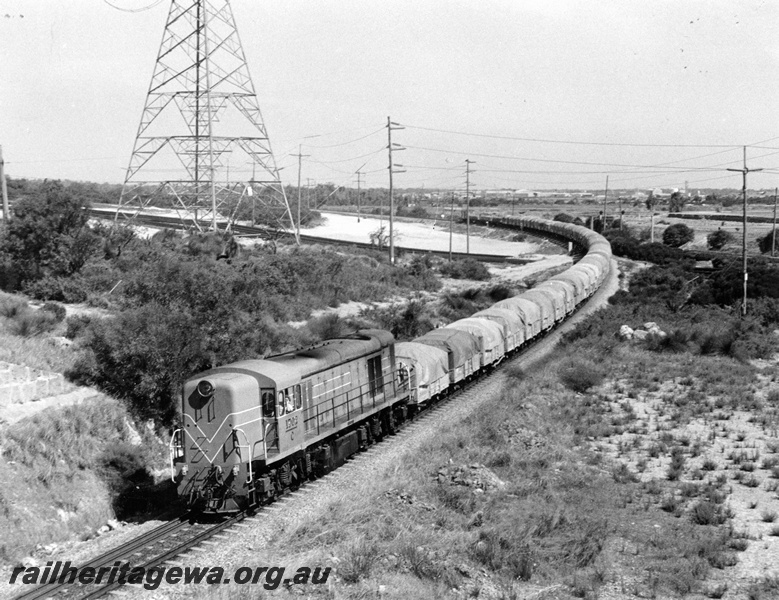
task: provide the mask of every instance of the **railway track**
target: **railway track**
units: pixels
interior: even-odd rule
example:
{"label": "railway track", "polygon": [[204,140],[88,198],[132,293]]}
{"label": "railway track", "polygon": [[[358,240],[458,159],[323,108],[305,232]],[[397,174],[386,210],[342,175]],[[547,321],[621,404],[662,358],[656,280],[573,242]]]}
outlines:
{"label": "railway track", "polygon": [[[246,514],[240,514],[216,524],[191,522],[186,519],[186,515],[155,528],[79,566],[79,572],[88,566],[96,570],[102,567],[109,568],[129,562],[130,567],[143,567],[147,569],[161,565],[172,558],[181,554],[246,518]],[[71,584],[66,577],[62,583],[48,583],[37,587],[24,594],[17,596],[15,600],[38,600],[48,598],[77,598],[85,600],[100,597],[121,586],[118,582],[107,582],[82,584],[77,580]]]}

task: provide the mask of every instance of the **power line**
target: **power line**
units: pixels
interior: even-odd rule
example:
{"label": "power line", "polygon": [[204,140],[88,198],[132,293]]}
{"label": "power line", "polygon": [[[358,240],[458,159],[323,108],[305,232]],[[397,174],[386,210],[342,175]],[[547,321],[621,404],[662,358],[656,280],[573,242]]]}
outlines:
{"label": "power line", "polygon": [[[383,132],[384,127],[379,129],[358,138],[341,143],[329,145],[322,145],[302,144],[309,148],[322,149],[339,147],[355,143],[362,140],[366,139],[378,133]],[[311,136],[314,137],[320,137],[318,136]]]}
{"label": "power line", "polygon": [[346,159],[331,161],[324,161],[313,159],[312,158],[312,162],[317,162],[317,163],[326,165],[331,164],[337,164],[372,156],[384,151],[386,149],[383,147],[377,150],[364,154],[358,156],[352,157]]}
{"label": "power line", "polygon": [[737,149],[742,146],[730,144],[660,144],[634,143],[596,142],[565,140],[557,140],[538,138],[531,138],[485,134],[433,128],[420,126],[405,125],[408,129],[413,129],[458,135],[487,138],[492,139],[501,139],[515,141],[519,141],[573,145],[609,146],[612,147],[641,147],[664,148],[720,148]]}
{"label": "power line", "polygon": [[163,0],[156,0],[147,6],[135,9],[122,8],[113,4],[108,0],[104,0],[105,4],[106,4],[117,10],[124,12],[131,13],[139,13],[153,8],[160,4]]}
{"label": "power line", "polygon": [[[650,165],[635,165],[616,163],[609,163],[585,161],[571,161],[550,159],[532,158],[513,156],[478,153],[461,151],[445,150],[433,148],[407,145],[408,148],[412,149],[450,154],[456,154],[510,160],[559,164],[585,165],[637,169],[656,169],[660,166]],[[708,171],[713,169],[706,167],[679,167],[680,172]],[[733,164],[733,160],[726,164]]]}

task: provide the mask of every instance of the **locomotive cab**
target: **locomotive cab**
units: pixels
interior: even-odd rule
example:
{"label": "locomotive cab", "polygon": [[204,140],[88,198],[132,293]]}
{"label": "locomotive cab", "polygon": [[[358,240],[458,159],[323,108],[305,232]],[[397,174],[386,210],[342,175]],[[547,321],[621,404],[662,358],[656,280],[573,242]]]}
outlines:
{"label": "locomotive cab", "polygon": [[275,378],[260,375],[248,365],[239,363],[228,369],[216,368],[186,382],[183,389],[182,404],[182,427],[174,433],[171,443],[171,462],[180,497],[184,497],[190,507],[213,513],[237,511],[255,503],[254,470],[259,461],[265,461],[269,455],[282,449],[285,441],[293,441],[297,429],[296,424],[302,403],[300,392],[285,377]]}

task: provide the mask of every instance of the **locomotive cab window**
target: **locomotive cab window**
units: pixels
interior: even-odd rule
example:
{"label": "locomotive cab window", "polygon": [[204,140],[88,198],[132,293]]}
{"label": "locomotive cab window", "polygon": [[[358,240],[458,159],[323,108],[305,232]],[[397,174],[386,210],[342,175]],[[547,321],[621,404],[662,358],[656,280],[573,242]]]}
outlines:
{"label": "locomotive cab window", "polygon": [[295,386],[295,409],[300,409],[302,406],[302,401],[301,384],[300,386],[299,384]]}
{"label": "locomotive cab window", "polygon": [[263,388],[261,392],[262,407],[263,415],[266,417],[275,417],[275,393],[273,389],[267,388]]}
{"label": "locomotive cab window", "polygon": [[371,397],[374,397],[382,393],[384,384],[381,360],[381,356],[377,356],[367,361],[368,367],[368,373]]}
{"label": "locomotive cab window", "polygon": [[293,387],[290,387],[284,390],[284,395],[285,413],[289,414],[294,411],[295,407],[294,401],[293,397],[294,391]]}

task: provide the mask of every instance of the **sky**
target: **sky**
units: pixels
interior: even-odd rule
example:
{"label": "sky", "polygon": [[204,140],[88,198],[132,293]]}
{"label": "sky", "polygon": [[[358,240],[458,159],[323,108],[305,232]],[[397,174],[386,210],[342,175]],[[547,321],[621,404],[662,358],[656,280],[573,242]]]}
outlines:
{"label": "sky", "polygon": [[[302,153],[302,182],[356,186],[358,169],[365,187],[387,187],[387,118],[405,128],[392,131],[392,141],[407,149],[396,153],[394,186],[462,190],[466,182],[466,159],[473,161],[469,178],[473,188],[541,189],[562,188],[602,190],[608,177],[610,187],[624,189],[742,187],[742,174],[725,170],[743,167],[743,145],[747,145],[747,167],[764,171],[747,175],[750,189],[779,187],[779,38],[771,29],[779,20],[779,3],[768,0],[432,0],[232,0],[232,7],[273,150],[284,183],[297,183],[299,148]],[[165,0],[0,0],[0,139],[8,176],[123,183],[170,4]]]}

